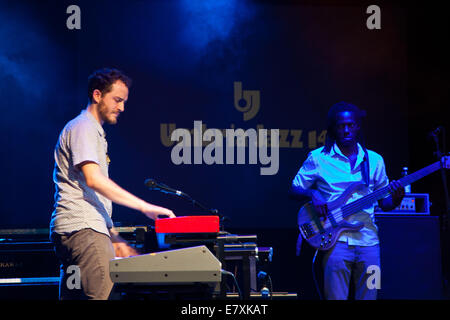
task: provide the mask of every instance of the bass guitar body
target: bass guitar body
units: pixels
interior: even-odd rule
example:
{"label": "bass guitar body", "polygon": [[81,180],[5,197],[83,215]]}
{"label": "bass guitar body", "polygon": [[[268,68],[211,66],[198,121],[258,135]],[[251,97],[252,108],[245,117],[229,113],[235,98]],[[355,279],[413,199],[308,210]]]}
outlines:
{"label": "bass guitar body", "polygon": [[313,202],[309,202],[302,207],[298,213],[298,224],[300,232],[303,238],[313,247],[320,250],[328,250],[333,247],[342,232],[349,231],[358,231],[365,225],[362,223],[350,223],[345,220],[346,215],[346,211],[342,209],[350,197],[361,188],[365,187],[364,183],[356,182],[349,186],[341,196],[332,202],[327,203],[328,211],[328,215],[325,219],[319,216],[312,203]]}

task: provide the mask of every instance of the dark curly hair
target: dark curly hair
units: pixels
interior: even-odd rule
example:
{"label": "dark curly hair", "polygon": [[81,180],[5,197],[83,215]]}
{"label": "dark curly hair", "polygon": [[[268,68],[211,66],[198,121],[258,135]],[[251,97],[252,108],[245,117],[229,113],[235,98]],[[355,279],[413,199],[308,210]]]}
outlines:
{"label": "dark curly hair", "polygon": [[111,68],[104,68],[94,71],[88,78],[88,96],[89,102],[92,102],[93,91],[97,89],[103,94],[105,94],[111,91],[113,83],[114,83],[118,80],[122,81],[129,89],[132,83],[132,80],[122,72],[120,70]]}

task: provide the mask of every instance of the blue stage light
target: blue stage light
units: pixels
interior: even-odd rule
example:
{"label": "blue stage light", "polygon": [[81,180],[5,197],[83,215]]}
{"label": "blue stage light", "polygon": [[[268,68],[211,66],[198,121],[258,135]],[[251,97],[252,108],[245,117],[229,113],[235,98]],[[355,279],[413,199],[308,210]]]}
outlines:
{"label": "blue stage light", "polygon": [[232,30],[242,13],[238,9],[243,5],[234,0],[203,0],[199,1],[183,0],[180,7],[182,15],[182,18],[185,22],[185,28],[182,33],[182,38],[194,48],[201,50],[214,40],[226,40],[229,36]]}

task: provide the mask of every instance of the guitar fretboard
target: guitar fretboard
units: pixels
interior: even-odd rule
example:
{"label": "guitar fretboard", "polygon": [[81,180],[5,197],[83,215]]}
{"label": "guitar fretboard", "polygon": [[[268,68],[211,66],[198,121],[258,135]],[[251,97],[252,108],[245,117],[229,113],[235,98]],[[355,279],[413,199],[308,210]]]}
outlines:
{"label": "guitar fretboard", "polygon": [[[346,205],[341,208],[343,217],[346,217],[356,213],[367,207],[371,206],[376,201],[385,197],[389,194],[389,187],[387,186],[377,190],[372,193]],[[441,162],[439,161],[432,164],[409,175],[399,179],[399,181],[403,187],[404,187],[434,172],[438,170],[441,166]]]}

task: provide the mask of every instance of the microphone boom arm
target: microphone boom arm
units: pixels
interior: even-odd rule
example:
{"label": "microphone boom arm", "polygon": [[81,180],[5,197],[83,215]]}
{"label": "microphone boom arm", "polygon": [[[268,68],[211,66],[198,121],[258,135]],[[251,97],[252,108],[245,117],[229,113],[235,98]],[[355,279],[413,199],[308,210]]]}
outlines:
{"label": "microphone boom arm", "polygon": [[144,183],[150,190],[155,190],[168,194],[172,194],[180,197],[185,199],[189,201],[194,205],[206,211],[211,214],[217,215],[221,218],[222,218],[217,209],[212,209],[208,208],[187,194],[181,191],[173,189],[164,184],[160,183],[157,183],[155,180],[151,179],[146,179]]}

